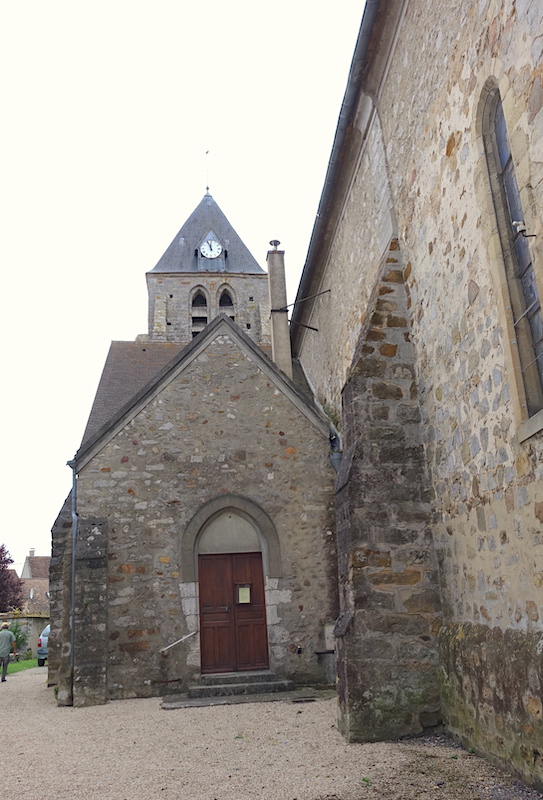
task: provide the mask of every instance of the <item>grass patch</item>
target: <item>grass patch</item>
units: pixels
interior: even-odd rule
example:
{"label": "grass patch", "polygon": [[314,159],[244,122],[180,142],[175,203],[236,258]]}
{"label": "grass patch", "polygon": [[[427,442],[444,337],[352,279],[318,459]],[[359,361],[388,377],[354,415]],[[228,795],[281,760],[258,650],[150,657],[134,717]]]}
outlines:
{"label": "grass patch", "polygon": [[37,667],[37,659],[31,659],[14,662],[10,662],[8,665],[8,669],[7,673],[8,675],[28,669],[33,667]]}

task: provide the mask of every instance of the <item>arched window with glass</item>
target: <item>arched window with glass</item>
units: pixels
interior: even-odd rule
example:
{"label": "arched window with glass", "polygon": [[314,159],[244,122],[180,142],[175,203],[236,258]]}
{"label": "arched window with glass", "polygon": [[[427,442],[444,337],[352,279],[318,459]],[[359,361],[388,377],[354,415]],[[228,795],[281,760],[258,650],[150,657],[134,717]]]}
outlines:
{"label": "arched window with glass", "polygon": [[530,237],[527,233],[503,107],[499,91],[497,87],[491,89],[486,99],[483,115],[483,139],[499,235],[504,261],[515,338],[513,342],[517,352],[525,399],[526,416],[531,417],[543,408],[543,318],[539,293],[530,248]]}

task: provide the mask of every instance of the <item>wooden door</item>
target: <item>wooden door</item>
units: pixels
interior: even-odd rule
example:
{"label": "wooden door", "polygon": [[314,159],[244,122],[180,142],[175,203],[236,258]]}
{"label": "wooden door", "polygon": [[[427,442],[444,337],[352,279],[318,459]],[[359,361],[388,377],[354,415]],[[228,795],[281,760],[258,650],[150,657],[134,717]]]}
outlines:
{"label": "wooden door", "polygon": [[200,639],[201,643],[201,672],[208,673],[265,669],[269,666],[264,588],[261,553],[208,554],[199,556]]}

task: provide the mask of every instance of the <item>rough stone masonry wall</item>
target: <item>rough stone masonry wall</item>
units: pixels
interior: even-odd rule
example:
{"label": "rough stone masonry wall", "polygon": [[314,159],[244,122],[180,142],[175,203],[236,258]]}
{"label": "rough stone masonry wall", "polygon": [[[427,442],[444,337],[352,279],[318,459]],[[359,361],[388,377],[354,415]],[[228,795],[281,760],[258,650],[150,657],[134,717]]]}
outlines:
{"label": "rough stone masonry wall", "polygon": [[432,544],[430,493],[425,468],[405,294],[397,247],[393,244],[368,324],[343,395],[343,415],[344,455],[338,479],[337,504],[341,615],[338,627],[338,685],[340,708],[340,728],[350,741],[382,740],[416,733],[441,721],[436,637],[440,624],[440,598],[436,559]]}
{"label": "rough stone masonry wall", "polygon": [[[85,625],[84,610],[88,608],[88,627],[95,625],[96,637],[106,636],[107,697],[116,698],[155,695],[184,688],[198,670],[191,657],[197,636],[171,649],[165,659],[158,650],[194,630],[194,588],[181,583],[180,541],[187,524],[206,501],[229,493],[248,498],[262,508],[274,523],[281,542],[283,576],[268,583],[270,604],[268,621],[272,629],[271,668],[300,682],[322,678],[314,651],[324,650],[324,624],[336,618],[335,539],[332,516],[334,474],[328,459],[328,440],[227,335],[220,335],[81,470],[78,482],[78,509],[81,520],[81,536],[96,543],[96,519],[104,532],[107,523],[107,594],[100,609],[93,598],[82,607],[81,625]],[[82,670],[87,649],[75,653]]]}
{"label": "rough stone masonry wall", "polygon": [[51,630],[48,642],[48,684],[59,685],[58,698],[59,704],[72,705],[72,698],[70,651],[71,570],[72,517],[71,512],[71,493],[70,493],[52,527],[52,547],[49,582]]}
{"label": "rough stone masonry wall", "polygon": [[[322,287],[335,290],[318,302],[311,324],[319,328],[318,338],[305,334],[302,360],[312,383],[337,411],[337,401],[346,373],[346,352],[366,322],[367,300],[374,282],[376,232],[383,226],[373,181],[389,182],[401,249],[411,271],[407,281],[417,383],[427,464],[437,506],[436,547],[441,567],[444,621],[440,636],[444,705],[449,727],[468,744],[541,785],[540,754],[543,750],[540,658],[543,623],[543,444],[541,431],[521,443],[517,434],[520,411],[511,361],[500,273],[500,251],[481,136],[481,113],[485,89],[492,80],[501,92],[528,231],[539,288],[543,296],[543,115],[542,52],[543,6],[539,0],[455,0],[445,4],[409,1],[378,103],[380,139],[372,128],[339,225]],[[331,341],[340,357],[319,364],[319,341]],[[343,336],[346,321],[353,327],[349,336]]]}
{"label": "rough stone masonry wall", "polygon": [[355,177],[327,258],[321,285],[312,287],[311,292],[331,290],[314,301],[310,323],[319,331],[305,330],[300,356],[303,366],[321,403],[340,425],[342,399],[341,395],[359,340],[361,327],[366,319],[368,305],[378,277],[380,264],[390,241],[391,216],[385,154],[379,121],[376,117],[368,135],[366,154]]}
{"label": "rough stone masonry wall", "polygon": [[444,623],[441,635],[445,709],[449,725],[467,743],[542,785],[541,754],[543,750],[541,659],[543,604],[543,445],[540,432],[522,443],[517,436],[519,413],[516,384],[510,361],[500,271],[501,255],[496,243],[496,222],[489,193],[488,175],[481,140],[481,109],[486,85],[492,80],[500,89],[529,233],[538,234],[530,240],[539,287],[543,292],[543,175],[542,4],[536,0],[435,3],[409,3],[379,107],[401,248],[412,267],[410,278],[412,328],[426,452],[439,514],[436,542],[443,577]]}
{"label": "rough stone masonry wall", "polygon": [[[178,341],[187,343],[192,340],[192,317],[206,316],[209,323],[222,312],[228,315],[233,314],[236,322],[255,343],[269,343],[271,339],[270,307],[267,273],[262,275],[202,272],[197,274],[191,273],[156,274],[148,273],[147,278],[149,294],[149,335],[156,340]],[[200,307],[192,308],[192,299],[200,287],[208,301],[205,310]],[[225,287],[230,292],[234,306],[219,307],[220,297]]]}
{"label": "rough stone masonry wall", "polygon": [[[89,518],[79,520],[75,551],[73,552],[72,494],[70,493],[52,529],[52,554],[50,566],[50,593],[51,629],[48,645],[48,684],[57,686],[58,705],[87,705],[105,703],[108,698],[106,682],[107,666],[107,643],[105,637],[107,627],[103,618],[103,611],[107,593],[107,521]],[[72,556],[75,557],[76,576],[73,608],[74,614],[74,648],[79,657],[72,667],[71,658],[72,648]]]}

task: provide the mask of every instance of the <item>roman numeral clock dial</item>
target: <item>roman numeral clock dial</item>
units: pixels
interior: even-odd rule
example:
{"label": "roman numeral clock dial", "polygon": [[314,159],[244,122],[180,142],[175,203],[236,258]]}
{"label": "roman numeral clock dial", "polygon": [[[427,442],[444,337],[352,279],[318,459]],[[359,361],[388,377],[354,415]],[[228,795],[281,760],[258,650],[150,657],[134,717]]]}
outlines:
{"label": "roman numeral clock dial", "polygon": [[222,251],[222,247],[215,239],[209,239],[201,244],[200,249],[201,255],[206,258],[210,258],[211,259],[216,258],[221,255]]}

